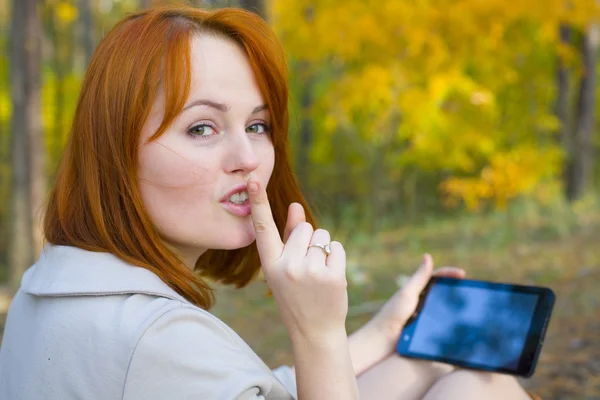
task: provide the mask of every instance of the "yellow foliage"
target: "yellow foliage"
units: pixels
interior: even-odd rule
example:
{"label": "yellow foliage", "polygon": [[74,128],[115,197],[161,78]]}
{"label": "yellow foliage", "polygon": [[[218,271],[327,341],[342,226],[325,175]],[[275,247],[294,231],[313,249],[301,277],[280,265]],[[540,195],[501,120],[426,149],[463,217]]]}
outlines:
{"label": "yellow foliage", "polygon": [[54,8],[57,21],[60,25],[65,26],[75,21],[78,17],[78,9],[71,4],[65,1],[60,1]]}
{"label": "yellow foliage", "polygon": [[318,0],[272,0],[272,22],[292,60],[308,61],[314,77],[335,70],[335,76],[318,97],[311,110],[317,131],[327,133],[316,137],[318,161],[324,163],[334,150],[327,138],[341,132],[357,147],[356,140],[378,149],[382,143],[393,143],[398,152],[389,157],[395,169],[390,175],[399,176],[403,170],[416,167],[423,170],[439,171],[450,177],[440,185],[450,203],[462,200],[471,209],[489,201],[501,208],[513,198],[534,193],[538,185],[558,179],[562,160],[558,141],[555,137],[560,122],[551,115],[555,74],[551,60],[559,55],[569,64],[573,63],[576,54],[572,48],[559,43],[558,30],[561,23],[570,23],[579,29],[600,16],[597,0],[545,0],[542,7],[540,0],[509,2],[501,0]]}
{"label": "yellow foliage", "polygon": [[0,122],[9,120],[9,118],[12,112],[12,104],[9,90],[0,90]]}
{"label": "yellow foliage", "polygon": [[541,153],[534,147],[525,146],[505,153],[496,153],[491,157],[490,164],[484,167],[477,178],[469,177],[453,177],[442,183],[442,190],[449,196],[450,201],[461,199],[469,209],[473,210],[478,208],[488,200],[492,201],[497,208],[504,208],[509,201],[519,196],[532,193],[536,188],[538,183],[548,179],[558,172],[555,168],[548,168],[547,162],[551,165],[557,165],[561,156],[559,152]]}

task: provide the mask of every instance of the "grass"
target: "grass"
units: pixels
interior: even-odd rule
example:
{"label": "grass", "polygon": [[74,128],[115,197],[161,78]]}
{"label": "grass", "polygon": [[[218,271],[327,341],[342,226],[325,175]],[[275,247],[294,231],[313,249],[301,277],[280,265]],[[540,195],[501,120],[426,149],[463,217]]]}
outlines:
{"label": "grass", "polygon": [[[523,385],[548,399],[599,399],[600,394],[600,204],[593,198],[589,198],[571,207],[561,203],[543,208],[531,203],[517,204],[507,211],[449,219],[429,219],[419,225],[401,226],[374,235],[347,229],[330,229],[334,239],[342,241],[347,251],[350,311],[347,321],[348,332],[352,332],[366,322],[379,305],[397,290],[398,284],[413,272],[425,252],[431,253],[439,265],[457,265],[466,269],[470,278],[550,286],[555,291],[557,300],[537,369],[534,377],[522,381]],[[265,282],[257,281],[244,290],[222,287],[217,288],[217,305],[212,311],[242,336],[267,364],[273,367],[293,363],[290,343],[273,298],[268,297]],[[0,333],[2,329],[4,315],[0,315]]]}
{"label": "grass", "polygon": [[[548,286],[557,293],[557,301],[535,376],[523,381],[524,386],[542,395],[544,399],[600,399],[600,291],[600,208],[594,199],[587,199],[571,207],[559,204],[544,208],[527,203],[518,204],[508,210],[484,216],[467,216],[456,219],[426,221],[422,225],[405,226],[371,235],[339,229],[332,236],[345,244],[348,255],[350,313],[347,324],[349,331],[353,331],[367,321],[380,303],[397,290],[397,284],[413,272],[425,251],[431,253],[439,265],[457,265],[466,269],[470,278]],[[218,288],[217,307],[212,311],[235,329],[270,366],[293,363],[290,344],[273,299],[266,297],[266,284],[257,281],[245,290],[237,291],[230,288]]]}

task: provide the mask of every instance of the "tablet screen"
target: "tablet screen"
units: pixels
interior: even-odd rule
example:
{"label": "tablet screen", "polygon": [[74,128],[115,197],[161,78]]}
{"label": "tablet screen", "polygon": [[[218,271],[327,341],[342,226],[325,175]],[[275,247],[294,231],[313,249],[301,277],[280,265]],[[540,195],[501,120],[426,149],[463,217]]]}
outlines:
{"label": "tablet screen", "polygon": [[409,347],[409,352],[430,356],[456,360],[471,364],[478,364],[498,368],[517,369],[533,318],[539,297],[535,294],[438,283],[432,287],[428,294],[416,324]]}

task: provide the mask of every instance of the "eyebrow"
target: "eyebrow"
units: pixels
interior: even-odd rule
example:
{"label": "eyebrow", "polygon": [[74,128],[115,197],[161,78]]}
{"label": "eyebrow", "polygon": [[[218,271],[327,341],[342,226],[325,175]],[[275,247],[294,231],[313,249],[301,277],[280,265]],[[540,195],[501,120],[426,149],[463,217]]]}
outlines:
{"label": "eyebrow", "polygon": [[[217,111],[226,112],[231,108],[227,105],[209,100],[204,99],[200,99],[192,102],[185,106],[182,110],[182,112],[186,110],[195,106],[206,106],[219,110]],[[268,108],[266,104],[263,104],[253,109],[251,114],[255,114]]]}

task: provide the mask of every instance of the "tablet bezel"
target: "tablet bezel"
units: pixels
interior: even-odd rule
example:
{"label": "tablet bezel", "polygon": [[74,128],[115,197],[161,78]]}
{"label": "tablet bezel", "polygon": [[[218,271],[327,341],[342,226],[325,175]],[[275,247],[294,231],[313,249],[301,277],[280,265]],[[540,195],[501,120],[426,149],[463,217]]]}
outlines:
{"label": "tablet bezel", "polygon": [[[435,277],[430,280],[421,295],[415,313],[406,324],[398,340],[396,350],[402,356],[443,362],[466,368],[511,374],[526,377],[533,375],[541,349],[555,300],[554,292],[549,288],[545,287],[521,285],[475,280]],[[496,291],[525,293],[538,295],[538,299],[517,368],[512,369],[463,361],[444,357],[412,352],[408,350],[419,320],[420,312],[424,306],[427,295],[434,284],[479,288]]]}

